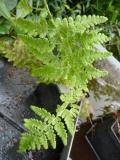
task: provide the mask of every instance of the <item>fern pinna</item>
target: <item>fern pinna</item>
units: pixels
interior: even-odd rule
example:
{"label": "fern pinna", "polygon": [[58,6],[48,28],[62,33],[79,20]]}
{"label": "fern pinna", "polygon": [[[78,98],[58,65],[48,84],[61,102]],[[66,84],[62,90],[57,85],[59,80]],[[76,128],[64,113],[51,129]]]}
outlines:
{"label": "fern pinna", "polygon": [[70,17],[64,18],[56,18],[52,17],[49,11],[47,6],[47,12],[45,9],[41,10],[40,15],[29,16],[25,18],[10,17],[10,21],[12,24],[15,32],[14,37],[12,44],[0,41],[0,50],[3,55],[8,58],[8,60],[13,62],[16,66],[28,68],[32,76],[37,77],[37,81],[49,83],[63,84],[71,89],[69,93],[63,93],[60,98],[63,102],[61,106],[57,105],[56,114],[52,114],[45,110],[45,109],[34,106],[31,107],[36,114],[42,118],[38,119],[25,119],[24,125],[27,129],[27,131],[21,135],[20,145],[19,150],[24,153],[27,150],[34,150],[42,148],[48,149],[49,144],[54,148],[56,148],[56,134],[60,137],[65,145],[67,144],[67,134],[69,131],[72,135],[74,128],[74,120],[78,113],[78,107],[75,103],[81,99],[84,95],[83,91],[86,92],[88,91],[87,84],[91,79],[103,76],[107,73],[97,69],[92,65],[96,60],[106,58],[111,54],[107,51],[103,52],[99,51],[94,46],[98,44],[103,44],[109,40],[107,36],[100,32],[96,25],[103,23],[108,19],[101,16],[81,16],[79,15],[74,18]]}

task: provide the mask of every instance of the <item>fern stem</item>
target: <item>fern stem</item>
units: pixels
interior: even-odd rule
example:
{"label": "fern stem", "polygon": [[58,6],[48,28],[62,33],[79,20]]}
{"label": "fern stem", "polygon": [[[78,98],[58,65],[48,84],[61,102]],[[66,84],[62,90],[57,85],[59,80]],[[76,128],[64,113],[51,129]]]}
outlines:
{"label": "fern stem", "polygon": [[51,19],[52,24],[55,26],[55,23],[52,15],[48,6],[47,0],[44,0],[44,3],[49,15]]}
{"label": "fern stem", "polygon": [[64,109],[61,113],[57,114],[56,115],[54,119],[48,123],[48,125],[43,128],[42,131],[42,132],[47,129],[48,126],[52,124],[54,124],[55,120],[59,117],[61,117],[67,107],[68,107],[69,103],[64,103],[65,105]]}
{"label": "fern stem", "polygon": [[49,15],[51,18],[52,20],[53,18],[53,17],[50,11],[46,0],[44,0],[44,3]]}

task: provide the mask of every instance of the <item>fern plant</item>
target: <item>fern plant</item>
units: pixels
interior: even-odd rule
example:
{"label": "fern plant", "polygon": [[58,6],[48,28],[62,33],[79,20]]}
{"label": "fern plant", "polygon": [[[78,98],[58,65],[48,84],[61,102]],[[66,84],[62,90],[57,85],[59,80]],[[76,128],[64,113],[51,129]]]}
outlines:
{"label": "fern plant", "polygon": [[32,106],[32,110],[41,118],[39,119],[25,119],[24,125],[28,131],[21,135],[20,145],[19,150],[24,153],[27,150],[32,150],[44,148],[47,149],[49,145],[56,149],[56,134],[60,137],[65,145],[67,144],[67,133],[69,132],[72,134],[74,130],[74,120],[78,113],[79,107],[76,102],[80,100],[84,95],[83,91],[86,92],[88,91],[87,84],[91,79],[103,76],[107,73],[105,71],[101,71],[95,68],[93,64],[96,60],[101,59],[108,57],[111,53],[107,51],[103,52],[98,51],[95,47],[96,44],[103,44],[109,40],[107,36],[100,32],[96,25],[103,23],[108,19],[101,16],[81,16],[79,15],[74,18],[70,17],[62,19],[63,18],[54,18],[51,14],[48,7],[46,0],[44,0],[45,8],[41,9],[40,15],[35,15],[36,18],[28,16],[24,18],[11,17],[7,11],[7,16],[14,29],[14,35],[12,44],[0,40],[0,51],[9,61],[13,62],[15,66],[24,67],[28,68],[32,76],[37,77],[39,82],[62,84],[70,88],[70,92],[62,94],[60,98],[63,102],[61,106],[57,105],[56,114],[52,114],[42,108],[38,108],[37,106]]}

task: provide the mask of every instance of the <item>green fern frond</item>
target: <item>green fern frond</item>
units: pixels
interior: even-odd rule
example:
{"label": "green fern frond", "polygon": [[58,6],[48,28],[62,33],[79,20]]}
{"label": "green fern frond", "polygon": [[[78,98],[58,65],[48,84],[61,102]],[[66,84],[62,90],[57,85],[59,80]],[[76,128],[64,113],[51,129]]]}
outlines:
{"label": "green fern frond", "polygon": [[[19,147],[20,145],[19,150],[21,152],[26,152],[27,148],[29,150],[31,150],[31,148],[34,150],[36,148],[35,143],[33,143],[34,138],[33,135],[32,135],[28,133],[23,133],[21,137],[20,143]],[[34,145],[34,146],[33,147],[33,145]]]}
{"label": "green fern frond", "polygon": [[[101,44],[109,40],[104,34],[99,33],[99,31],[95,31],[91,28],[89,31],[88,26],[98,24],[105,21],[106,18],[98,16],[78,16],[75,20],[71,17],[63,19],[58,19],[58,18],[54,20],[54,25],[49,25],[48,21],[47,26],[46,35],[48,36],[41,37],[41,34],[38,34],[37,38],[29,34],[31,30],[39,30],[39,27],[44,28],[44,26],[41,27],[39,21],[35,22],[31,20],[23,19],[15,19],[14,23],[19,26],[22,31],[27,30],[18,35],[21,42],[19,43],[24,43],[18,48],[17,42],[12,52],[7,50],[4,55],[12,61],[14,61],[14,65],[24,66],[30,69],[32,75],[38,77],[44,81],[42,82],[53,82],[57,83],[61,82],[70,86],[74,86],[82,81],[76,77],[82,77],[80,70],[87,67],[86,65],[88,65],[92,63],[99,58],[106,57],[108,52],[105,53],[97,52],[97,54],[94,54],[94,47],[95,43]],[[81,29],[80,24],[85,30],[81,34]],[[53,54],[55,49],[57,49],[57,55]],[[77,76],[79,70],[80,76]],[[82,25],[86,23],[86,26]],[[26,35],[22,34],[26,32]],[[34,64],[32,63],[34,58]],[[85,84],[79,84],[80,86]],[[19,48],[21,48],[20,50],[19,52]],[[75,23],[80,23],[78,24]],[[76,27],[77,24],[77,29]],[[16,53],[18,54],[13,54]],[[88,76],[83,76],[86,77]]]}
{"label": "green fern frond", "polygon": [[[56,115],[53,115],[48,112],[45,109],[36,107],[37,106],[32,106],[32,110],[39,116],[40,116],[41,120],[33,119],[25,119],[25,121],[24,125],[27,130],[27,133],[23,133],[20,142],[20,149],[19,147],[20,152],[24,152],[28,149],[33,150],[43,148],[47,148],[50,143],[52,147],[55,148],[56,146],[56,134],[60,137],[63,142],[64,145],[68,144],[67,143],[67,131],[65,125],[66,124],[67,127],[69,132],[72,134],[73,134],[74,128],[74,117],[76,117],[78,113],[78,106],[74,104],[70,106],[69,107],[67,102],[67,104],[65,104],[63,102],[62,106],[58,106],[56,111]],[[29,140],[32,139],[32,142],[28,144],[30,145],[28,148],[27,134]],[[75,109],[74,110],[74,115],[72,111],[71,109]],[[68,109],[66,109],[70,107],[71,108],[70,110]],[[63,118],[64,122],[62,120]],[[65,124],[64,123],[65,121]]]}
{"label": "green fern frond", "polygon": [[12,45],[3,41],[0,41],[0,53],[1,51],[0,55],[1,53],[4,57],[8,58],[9,63],[10,62],[14,62],[15,67],[16,66],[29,68],[29,70],[31,65],[31,68],[34,68],[34,66],[40,66],[40,63],[33,54],[26,54],[26,52],[28,52],[26,48],[25,47],[24,43],[23,43],[19,38],[15,40],[14,44],[12,44]]}
{"label": "green fern frond", "polygon": [[[33,48],[33,49],[38,51],[37,54],[38,52],[42,54],[43,57],[43,54],[47,54],[48,52],[48,55],[50,51],[51,53],[51,48],[49,46],[49,42],[47,38],[34,38],[29,36],[19,35],[19,36],[30,50],[31,49]],[[39,55],[37,55],[35,56],[39,58]],[[42,51],[41,53],[41,49],[42,47]]]}
{"label": "green fern frond", "polygon": [[58,135],[62,140],[65,146],[66,144],[67,146],[67,133],[65,129],[65,127],[63,123],[63,122],[58,121],[55,125],[54,128]]}
{"label": "green fern frond", "polygon": [[41,37],[45,37],[48,31],[48,26],[47,21],[43,18],[41,18],[36,21],[34,21],[30,19],[16,18],[13,23],[16,30],[19,34],[24,34],[33,35],[37,34],[35,35],[39,34]]}
{"label": "green fern frond", "polygon": [[102,33],[98,33],[95,35],[94,33],[94,43],[99,44],[103,44],[109,41],[111,39],[109,38],[104,34]]}
{"label": "green fern frond", "polygon": [[54,150],[56,147],[56,135],[54,130],[53,127],[48,127],[47,132],[46,130],[46,135],[48,139],[48,140],[53,148]]}
{"label": "green fern frond", "polygon": [[92,15],[86,16],[87,15],[81,16],[79,15],[76,17],[75,24],[76,27],[81,29],[81,32],[83,32],[87,29],[96,25],[106,22],[108,19],[107,18],[103,16],[98,16],[94,15],[90,16]]}
{"label": "green fern frond", "polygon": [[30,34],[31,32],[36,30],[37,26],[36,24],[35,26],[35,23],[33,21],[20,18],[16,18],[14,21],[14,25],[18,33],[19,32],[23,34],[28,33]]}
{"label": "green fern frond", "polygon": [[43,121],[50,121],[52,119],[52,115],[48,112],[46,112],[48,111],[43,108],[39,108],[34,106],[31,106],[31,109],[39,116],[43,119],[45,120]]}
{"label": "green fern frond", "polygon": [[72,135],[74,131],[74,118],[68,111],[69,114],[66,115],[64,119],[66,125],[68,130],[70,133]]}
{"label": "green fern frond", "polygon": [[72,118],[76,118],[76,114],[77,116],[79,112],[78,110],[78,106],[77,105],[77,109],[73,108],[70,110],[70,114],[74,117]]}
{"label": "green fern frond", "polygon": [[24,119],[24,123],[25,121],[24,125],[26,128],[27,129],[34,127],[35,128],[42,129],[40,128],[44,125],[43,124],[40,120],[34,119]]}
{"label": "green fern frond", "polygon": [[[41,67],[37,68],[33,68],[31,71],[32,76],[41,78],[41,81],[46,82],[44,81],[51,83],[49,82],[53,82],[53,79],[56,83],[59,82],[61,78],[62,79],[64,73],[64,69],[63,71],[61,67],[60,69],[57,65],[56,68],[56,70],[54,70],[54,66],[53,65],[45,66],[44,64],[44,66],[40,68]],[[59,72],[59,76],[58,74]]]}
{"label": "green fern frond", "polygon": [[[57,108],[57,114],[60,114],[61,112],[61,116],[65,123],[69,132],[72,134],[74,130],[74,118],[68,109],[64,109],[64,107],[60,106],[59,107],[60,109]],[[64,111],[64,112],[63,113],[63,111]]]}
{"label": "green fern frond", "polygon": [[51,114],[45,109],[32,106],[32,110],[41,118],[39,120],[35,119],[25,119],[25,123],[24,125],[27,130],[25,134],[24,132],[21,137],[19,151],[24,152],[27,150],[34,150],[43,148],[47,149],[49,147],[49,143],[54,149],[56,146],[56,134],[60,137],[65,145],[67,144],[67,136],[68,132],[73,133],[74,127],[74,121],[78,113],[78,107],[75,103],[81,99],[84,95],[83,91],[86,92],[88,91],[87,84],[91,79],[103,76],[107,73],[96,69],[93,64],[96,60],[105,58],[111,54],[107,50],[106,52],[98,51],[94,45],[100,44],[104,44],[110,39],[100,31],[101,30],[96,29],[96,25],[103,23],[108,19],[102,16],[81,16],[79,15],[75,18],[70,17],[66,18],[56,18],[49,16],[45,13],[46,14],[40,13],[40,17],[37,17],[37,21],[36,21],[29,17],[23,18],[11,18],[10,22],[12,21],[13,29],[14,27],[15,36],[12,44],[7,44],[1,41],[0,42],[0,52],[17,66],[28,68],[32,76],[38,77],[38,81],[48,83],[61,83],[66,86],[70,88],[70,92],[62,94],[60,97],[63,103],[61,106],[57,105],[56,114]]}

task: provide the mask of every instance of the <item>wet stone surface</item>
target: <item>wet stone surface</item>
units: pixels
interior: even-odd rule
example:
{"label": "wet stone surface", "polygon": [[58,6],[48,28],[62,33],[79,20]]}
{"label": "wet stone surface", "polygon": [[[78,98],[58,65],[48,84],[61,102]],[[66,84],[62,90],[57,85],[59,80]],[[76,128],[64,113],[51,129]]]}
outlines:
{"label": "wet stone surface", "polygon": [[27,97],[34,91],[35,87],[35,83],[33,79],[29,77],[27,71],[22,69],[17,69],[11,65],[3,61],[4,63],[4,67],[2,68],[0,68],[0,72],[3,72],[1,77],[0,80],[0,112],[1,112],[11,118],[14,119],[15,122],[19,124],[22,124],[22,120],[24,117],[28,117],[30,116],[29,103],[27,100]]}
{"label": "wet stone surface", "polygon": [[103,114],[103,111],[104,107],[108,106],[112,108],[113,109],[115,109],[120,108],[120,89],[115,86],[112,85],[108,83],[102,79],[98,79],[97,81],[91,81],[90,85],[89,83],[89,88],[90,92],[89,93],[90,95],[89,100],[93,109],[93,113],[95,116],[96,119],[97,117],[98,116]]}
{"label": "wet stone surface", "polygon": [[26,155],[22,155],[17,152],[18,148],[17,144],[18,142],[18,137],[20,133],[20,132],[11,125],[1,118],[0,119],[0,160],[24,160],[26,159]]}
{"label": "wet stone surface", "polygon": [[35,90],[36,86],[34,79],[29,77],[29,76],[26,70],[22,69],[17,69],[11,65],[9,64],[3,59],[4,60],[0,60],[0,160],[26,160],[26,157],[22,155],[17,153],[18,147],[18,140],[21,130],[22,132],[22,127],[23,119],[26,117],[31,117],[32,114],[30,110],[30,105],[28,100],[27,99],[31,93]]}
{"label": "wet stone surface", "polygon": [[97,65],[97,68],[104,70],[106,70],[108,73],[108,75],[103,78],[107,81],[106,82],[111,84],[120,89],[120,62],[112,56],[108,57],[108,58],[104,60],[98,61],[96,67]]}
{"label": "wet stone surface", "polygon": [[54,160],[58,160],[62,151],[63,147],[63,145],[59,139],[57,139],[57,149],[55,150],[51,149],[38,151],[36,152],[30,152],[26,155],[18,154],[17,149],[18,151],[18,146],[20,134],[24,131],[23,124],[23,119],[25,118],[36,117],[34,113],[30,111],[30,105],[42,106],[46,108],[48,110],[52,112],[54,112],[57,104],[61,102],[59,98],[60,94],[58,89],[56,85],[52,84],[47,85],[43,84],[39,85],[35,83],[35,79],[31,78],[28,74],[28,72],[24,69],[19,69],[14,67],[10,64],[8,63],[4,60],[0,60],[0,160]]}

